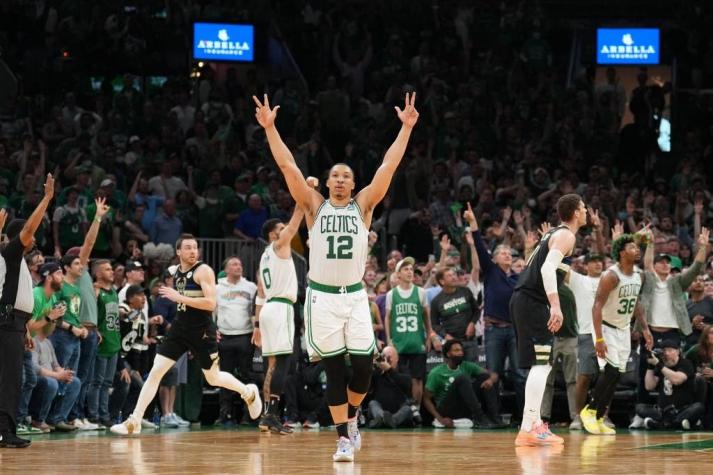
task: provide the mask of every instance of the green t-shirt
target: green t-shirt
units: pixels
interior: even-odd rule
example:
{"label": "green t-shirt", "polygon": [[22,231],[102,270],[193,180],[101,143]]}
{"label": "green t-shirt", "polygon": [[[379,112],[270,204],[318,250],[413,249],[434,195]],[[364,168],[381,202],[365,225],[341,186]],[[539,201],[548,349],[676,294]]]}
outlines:
{"label": "green t-shirt", "polygon": [[46,297],[44,289],[41,285],[33,289],[33,297],[34,301],[32,315],[33,320],[39,321],[44,319],[51,311],[56,303],[58,302],[57,293],[53,293],[49,298]]}
{"label": "green t-shirt", "polygon": [[421,354],[425,353],[425,333],[423,320],[424,316],[424,311],[418,286],[413,285],[411,292],[406,298],[402,297],[399,288],[390,289],[390,307],[390,333],[391,339],[396,349],[399,354]]}
{"label": "green t-shirt", "polygon": [[459,375],[466,374],[471,376],[478,376],[487,372],[484,368],[472,362],[464,361],[454,370],[450,369],[446,363],[437,366],[431,370],[427,377],[426,388],[433,396],[437,407],[444,400],[452,384]]}
{"label": "green t-shirt", "polygon": [[65,303],[67,307],[64,315],[63,320],[71,325],[79,327],[81,323],[79,318],[79,314],[81,305],[81,292],[79,286],[71,284],[65,281],[62,285],[62,287],[59,293],[59,300]]}
{"label": "green t-shirt", "polygon": [[85,268],[78,282],[81,295],[81,302],[79,316],[81,322],[97,326],[97,303],[92,279],[89,271]]}
{"label": "green t-shirt", "polygon": [[97,355],[105,358],[110,358],[120,351],[121,345],[121,340],[119,324],[119,301],[117,292],[113,288],[108,291],[104,289],[100,289],[97,299],[98,329],[103,338],[101,343],[98,348]]}

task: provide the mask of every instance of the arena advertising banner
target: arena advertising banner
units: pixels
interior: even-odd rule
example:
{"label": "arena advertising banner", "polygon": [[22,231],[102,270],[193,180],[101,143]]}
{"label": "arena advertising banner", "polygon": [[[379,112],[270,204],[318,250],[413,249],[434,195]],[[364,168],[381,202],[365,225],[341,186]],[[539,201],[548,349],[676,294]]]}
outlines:
{"label": "arena advertising banner", "polygon": [[647,65],[659,64],[660,31],[656,28],[651,29],[639,28],[598,28],[597,33],[597,63],[609,65]]}
{"label": "arena advertising banner", "polygon": [[216,61],[229,61],[252,62],[254,58],[254,25],[241,24],[198,23],[194,23],[193,36],[193,58],[197,60]]}

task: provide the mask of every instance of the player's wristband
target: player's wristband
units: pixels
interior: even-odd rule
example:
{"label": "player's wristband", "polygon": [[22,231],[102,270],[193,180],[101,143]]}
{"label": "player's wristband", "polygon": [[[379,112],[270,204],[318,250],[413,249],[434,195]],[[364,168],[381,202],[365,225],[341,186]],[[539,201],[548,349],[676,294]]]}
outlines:
{"label": "player's wristband", "polygon": [[255,301],[255,305],[262,306],[264,306],[266,302],[266,299],[262,297],[256,297]]}
{"label": "player's wristband", "polygon": [[259,320],[255,320],[253,323],[254,328],[259,328]]}
{"label": "player's wristband", "polygon": [[605,341],[603,337],[601,338],[597,338],[595,341],[595,343],[604,343]]}

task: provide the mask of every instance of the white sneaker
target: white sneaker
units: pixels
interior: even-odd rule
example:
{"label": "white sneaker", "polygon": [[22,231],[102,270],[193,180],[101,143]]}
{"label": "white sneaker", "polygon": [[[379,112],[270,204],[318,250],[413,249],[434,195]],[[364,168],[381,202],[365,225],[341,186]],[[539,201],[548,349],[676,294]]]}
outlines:
{"label": "white sneaker", "polygon": [[141,422],[141,427],[144,429],[157,429],[157,425],[147,419],[143,418]]}
{"label": "white sneaker", "polygon": [[473,428],[474,424],[472,420],[467,418],[459,418],[453,420],[454,428],[459,429],[468,429]]}
{"label": "white sneaker", "polygon": [[628,428],[631,429],[638,429],[645,428],[644,422],[644,418],[640,417],[639,415],[635,415],[635,416],[632,421]]}
{"label": "white sneaker", "polygon": [[691,430],[691,424],[689,420],[688,419],[684,419],[681,423],[682,429],[688,431],[686,430]]}
{"label": "white sneaker", "polygon": [[[87,419],[86,418],[81,420],[81,421],[78,419],[76,420],[81,422],[81,426],[78,427],[78,430],[83,431],[91,431],[98,430],[99,426],[96,424],[92,423]],[[77,425],[76,423],[75,421],[75,425]]]}
{"label": "white sneaker", "polygon": [[179,426],[178,422],[173,416],[173,414],[167,414],[169,415],[162,416],[160,422],[160,427],[171,428],[178,428]]}
{"label": "white sneaker", "polygon": [[432,424],[434,428],[445,428],[445,427],[441,422],[434,418]]}
{"label": "white sneaker", "polygon": [[71,422],[72,426],[73,424],[77,429],[78,430],[85,430],[84,427],[85,423],[80,419],[78,418]]}
{"label": "white sneaker", "polygon": [[192,424],[190,422],[185,420],[179,416],[175,413],[172,413],[173,419],[177,422],[179,427],[188,427]]}
{"label": "white sneaker", "polygon": [[572,422],[570,423],[569,428],[571,430],[582,430],[582,423],[581,419],[579,415],[576,415]]}
{"label": "white sneaker", "polygon": [[306,420],[303,425],[304,428],[311,429],[318,429],[320,428],[320,424],[318,421],[314,421]]}
{"label": "white sneaker", "polygon": [[132,416],[128,416],[130,417],[122,423],[113,425],[110,429],[110,433],[111,432],[118,435],[136,435],[140,434],[142,427],[141,421],[139,421]]}
{"label": "white sneaker", "polygon": [[247,389],[246,394],[242,395],[243,400],[245,401],[248,407],[249,412],[251,419],[257,419],[261,415],[262,411],[262,402],[260,396],[260,392],[257,386],[253,384],[246,385]]}
{"label": "white sneaker", "polygon": [[354,448],[352,443],[350,439],[344,437],[340,437],[337,444],[337,449],[333,456],[333,462],[354,462]]}
{"label": "white sneaker", "polygon": [[356,419],[347,422],[347,425],[349,437],[354,449],[357,451],[361,450],[362,442],[361,437],[358,426],[358,419],[354,418]]}

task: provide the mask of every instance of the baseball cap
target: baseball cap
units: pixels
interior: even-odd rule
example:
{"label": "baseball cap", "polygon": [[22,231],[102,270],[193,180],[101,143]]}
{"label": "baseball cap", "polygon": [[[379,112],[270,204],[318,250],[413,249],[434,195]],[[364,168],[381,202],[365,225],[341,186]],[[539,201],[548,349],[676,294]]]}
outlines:
{"label": "baseball cap", "polygon": [[671,256],[667,254],[659,253],[661,254],[657,254],[654,258],[654,263],[657,263],[663,260],[667,260],[670,264],[672,261]]}
{"label": "baseball cap", "polygon": [[683,269],[683,264],[680,258],[676,256],[673,256],[669,255],[670,263],[672,269],[679,270],[679,271]]}
{"label": "baseball cap", "polygon": [[396,264],[395,269],[396,273],[400,272],[401,268],[406,265],[412,265],[412,267],[415,263],[415,259],[411,257],[405,257]]}
{"label": "baseball cap", "polygon": [[594,261],[602,261],[602,263],[605,259],[603,255],[596,253],[589,253],[584,256],[584,262],[587,263]]}
{"label": "baseball cap", "polygon": [[680,342],[675,339],[671,338],[664,338],[657,346],[661,348],[671,348],[680,349]]}
{"label": "baseball cap", "polygon": [[129,272],[139,270],[143,270],[143,267],[140,261],[128,261],[125,267],[125,272]]}
{"label": "baseball cap", "polygon": [[55,261],[47,262],[41,266],[38,272],[43,279],[61,269],[59,262]]}

